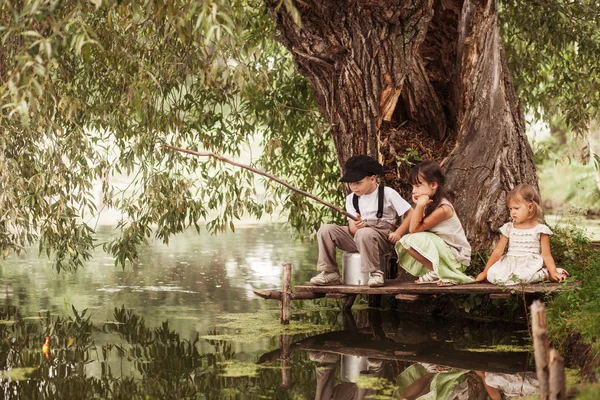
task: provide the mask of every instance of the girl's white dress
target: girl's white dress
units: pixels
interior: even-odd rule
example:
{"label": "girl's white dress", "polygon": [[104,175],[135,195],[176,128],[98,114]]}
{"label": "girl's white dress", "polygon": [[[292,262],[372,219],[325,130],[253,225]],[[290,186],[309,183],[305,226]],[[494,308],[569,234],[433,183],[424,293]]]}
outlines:
{"label": "girl's white dress", "polygon": [[522,283],[531,283],[543,281],[545,277],[543,270],[543,260],[541,254],[540,234],[553,235],[552,231],[545,225],[541,224],[529,229],[519,229],[514,227],[512,222],[508,222],[500,228],[500,233],[508,238],[508,252],[489,268],[487,275],[487,280],[492,283],[502,285],[514,285]]}

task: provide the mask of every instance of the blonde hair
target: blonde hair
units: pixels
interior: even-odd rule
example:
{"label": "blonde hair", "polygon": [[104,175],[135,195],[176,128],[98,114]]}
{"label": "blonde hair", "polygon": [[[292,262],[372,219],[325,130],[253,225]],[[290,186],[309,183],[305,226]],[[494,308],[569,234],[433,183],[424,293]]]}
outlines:
{"label": "blonde hair", "polygon": [[533,204],[533,213],[529,217],[534,218],[539,222],[543,222],[543,213],[542,209],[540,205],[540,197],[538,193],[535,188],[530,185],[526,184],[519,184],[507,194],[506,201],[507,205],[512,201],[520,203],[528,203]]}

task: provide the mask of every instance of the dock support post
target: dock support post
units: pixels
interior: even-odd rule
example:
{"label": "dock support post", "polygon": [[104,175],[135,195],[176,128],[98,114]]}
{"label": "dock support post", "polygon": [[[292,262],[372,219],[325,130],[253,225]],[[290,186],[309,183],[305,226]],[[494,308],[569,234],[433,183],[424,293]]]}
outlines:
{"label": "dock support post", "polygon": [[550,349],[549,366],[549,400],[566,400],[566,382],[564,366],[564,359],[556,349]]}
{"label": "dock support post", "polygon": [[372,295],[368,295],[368,303],[370,308],[379,308],[381,307],[382,295],[378,294],[370,294]]}
{"label": "dock support post", "polygon": [[282,380],[281,387],[289,387],[291,382],[291,366],[289,365],[290,355],[290,335],[280,335],[281,361],[281,366]]}
{"label": "dock support post", "polygon": [[539,383],[540,400],[566,400],[566,382],[564,366],[564,360],[556,349],[549,349],[549,341],[547,325],[547,318],[544,304],[540,300],[535,300],[531,307],[531,317],[532,333],[537,376]]}
{"label": "dock support post", "polygon": [[290,320],[291,306],[291,290],[292,264],[288,262],[283,264],[282,289],[281,305],[280,312],[280,323],[284,325],[288,325]]}
{"label": "dock support post", "polygon": [[342,299],[342,310],[346,311],[351,309],[354,303],[357,296],[356,294],[351,294],[344,296]]}
{"label": "dock support post", "polygon": [[531,306],[531,318],[534,353],[536,368],[536,372],[539,383],[540,399],[545,400],[549,399],[549,367],[548,363],[549,357],[549,342],[547,326],[547,318],[544,304],[536,299]]}

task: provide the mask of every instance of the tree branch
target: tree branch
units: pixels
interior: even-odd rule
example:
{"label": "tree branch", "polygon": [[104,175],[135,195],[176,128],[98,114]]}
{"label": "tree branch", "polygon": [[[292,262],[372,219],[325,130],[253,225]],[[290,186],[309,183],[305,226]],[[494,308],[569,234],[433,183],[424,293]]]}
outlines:
{"label": "tree branch", "polygon": [[201,157],[212,157],[223,162],[245,169],[268,178],[304,196],[314,200],[330,208],[335,211],[344,215],[353,220],[357,221],[358,219],[351,214],[320,198],[300,189],[293,187],[288,183],[270,174],[247,165],[235,162],[224,157],[211,152],[198,152],[165,144],[164,146],[169,149]]}

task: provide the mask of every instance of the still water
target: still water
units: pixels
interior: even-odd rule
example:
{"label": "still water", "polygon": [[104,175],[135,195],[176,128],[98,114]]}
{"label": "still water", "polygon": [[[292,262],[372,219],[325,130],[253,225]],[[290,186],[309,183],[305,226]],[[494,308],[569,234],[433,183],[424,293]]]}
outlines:
{"label": "still water", "polygon": [[[173,238],[168,247],[157,242],[141,249],[139,265],[115,268],[114,260],[99,250],[85,268],[73,273],[56,273],[46,259],[38,257],[34,249],[25,255],[2,261],[0,272],[2,283],[0,310],[0,393],[4,399],[116,399],[296,399],[363,398],[378,394],[379,398],[437,399],[483,399],[501,392],[506,396],[529,394],[536,387],[526,326],[437,319],[366,308],[365,304],[356,304],[351,312],[341,312],[334,299],[295,303],[290,328],[278,325],[278,302],[260,299],[253,294],[254,289],[280,287],[281,262],[293,262],[293,283],[305,283],[315,272],[317,245],[293,241],[290,232],[278,225],[246,226],[217,237],[191,231]],[[97,242],[108,240],[113,228],[101,227]]]}

